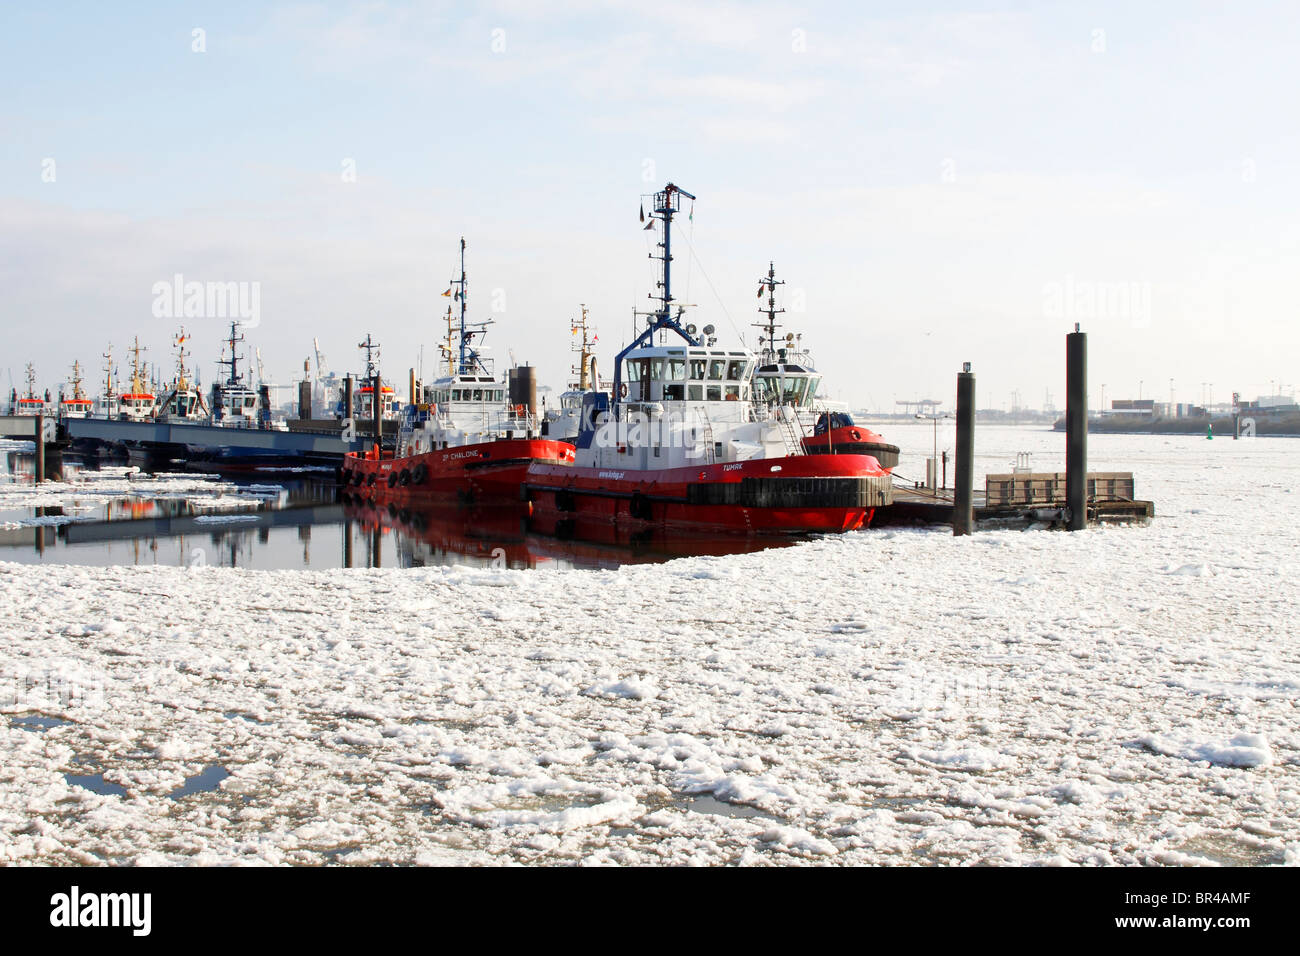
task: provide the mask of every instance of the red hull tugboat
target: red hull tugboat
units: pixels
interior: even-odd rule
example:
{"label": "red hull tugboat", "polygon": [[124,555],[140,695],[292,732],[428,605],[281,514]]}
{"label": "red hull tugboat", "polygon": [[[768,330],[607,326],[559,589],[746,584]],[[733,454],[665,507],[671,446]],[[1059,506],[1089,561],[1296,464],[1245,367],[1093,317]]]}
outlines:
{"label": "red hull tugboat", "polygon": [[767,307],[758,309],[766,320],[753,324],[759,331],[759,353],[753,379],[754,401],[774,412],[783,405],[791,409],[800,434],[802,449],[809,454],[859,454],[874,457],[883,470],[890,471],[899,463],[899,447],[885,442],[877,433],[853,422],[845,404],[825,399],[817,395],[822,379],[817,371],[810,352],[804,347],[802,334],[787,333],[783,338],[779,336],[777,316],[786,310],[776,308],[775,289],[785,281],[775,279],[774,263],[770,263],[768,273],[760,278],[758,296],[768,295]]}
{"label": "red hull tugboat", "polygon": [[[868,525],[876,507],[892,502],[892,477],[874,456],[829,446],[826,454],[809,454],[797,408],[778,400],[770,403],[753,394],[755,355],[745,350],[717,349],[713,326],[681,325],[682,308],[671,296],[671,225],[682,198],[696,198],[670,183],[654,197],[652,216],[662,224],[662,273],[657,310],[648,314],[647,328],[615,359],[613,401],[601,391],[586,394],[574,466],[566,467],[537,463],[529,468],[526,488],[534,531],[583,538],[593,526],[616,524],[639,534],[656,532],[779,534],[850,531]],[[655,345],[655,337],[672,333],[682,342]]]}
{"label": "red hull tugboat", "polygon": [[458,331],[449,324],[448,341],[442,348],[448,362],[447,374],[423,389],[425,401],[406,407],[394,452],[381,452],[377,445],[367,452],[346,455],[341,476],[347,493],[360,499],[394,503],[399,507],[422,500],[451,497],[466,502],[504,499],[517,503],[530,463],[566,465],[574,462],[573,444],[541,437],[540,424],[526,406],[507,401],[507,384],[496,378],[476,341],[493,321],[466,322],[467,288],[464,266],[465,242],[461,240],[461,277],[451,282],[461,311]]}

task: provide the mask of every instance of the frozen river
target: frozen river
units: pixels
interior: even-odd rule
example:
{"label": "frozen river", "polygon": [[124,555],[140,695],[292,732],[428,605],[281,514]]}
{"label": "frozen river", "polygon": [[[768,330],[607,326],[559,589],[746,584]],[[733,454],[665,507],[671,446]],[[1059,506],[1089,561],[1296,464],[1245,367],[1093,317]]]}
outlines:
{"label": "frozen river", "polygon": [[[1292,622],[1300,600],[1295,549],[1300,522],[1300,441],[1094,435],[1090,469],[1135,471],[1138,496],[1157,503],[1152,525],[1065,532],[984,531],[959,540],[942,530],[867,531],[763,551],[600,570],[473,567],[307,570],[0,564],[0,747],[0,862],[285,863],[1300,863],[1300,661]],[[1064,437],[1050,431],[980,426],[976,474],[1007,470],[1018,451],[1031,451],[1036,471],[1063,470]],[[880,429],[905,449],[899,472],[922,476],[932,426],[908,423]]]}

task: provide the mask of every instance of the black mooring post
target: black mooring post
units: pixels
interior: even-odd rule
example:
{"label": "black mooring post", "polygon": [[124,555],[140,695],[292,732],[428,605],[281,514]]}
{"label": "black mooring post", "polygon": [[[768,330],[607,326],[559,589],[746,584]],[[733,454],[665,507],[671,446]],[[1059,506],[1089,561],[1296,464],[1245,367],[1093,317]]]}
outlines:
{"label": "black mooring post", "polygon": [[353,378],[349,375],[344,379],[344,419],[351,421],[353,418]]}
{"label": "black mooring post", "polygon": [[975,377],[970,365],[967,361],[958,377],[957,387],[953,522],[953,536],[970,535],[973,523],[973,465],[974,445]]}
{"label": "black mooring post", "polygon": [[38,484],[45,480],[45,455],[44,432],[44,415],[39,413],[35,416],[34,455],[34,482]]}
{"label": "black mooring post", "polygon": [[1066,453],[1068,529],[1072,531],[1085,529],[1087,522],[1087,479],[1086,475],[1087,415],[1086,361],[1087,349],[1086,333],[1081,332],[1077,323],[1074,332],[1067,334],[1067,401],[1066,416],[1067,446]]}

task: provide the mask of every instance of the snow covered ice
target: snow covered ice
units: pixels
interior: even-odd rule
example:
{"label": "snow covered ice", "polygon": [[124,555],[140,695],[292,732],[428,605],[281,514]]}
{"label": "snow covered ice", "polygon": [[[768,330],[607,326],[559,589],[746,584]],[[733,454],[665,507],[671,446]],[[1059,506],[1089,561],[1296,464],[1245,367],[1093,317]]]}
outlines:
{"label": "snow covered ice", "polygon": [[[1073,533],[996,529],[957,539],[944,529],[879,529],[743,555],[689,558],[610,571],[441,568],[309,571],[0,565],[0,741],[0,863],[280,863],[1271,864],[1300,862],[1300,676],[1294,633],[1300,442],[1099,435],[1090,439],[1090,469],[1135,471],[1139,496],[1156,500],[1158,519],[1148,527],[1108,527]],[[1044,431],[977,429],[978,472],[1003,471],[1017,450],[1036,451],[1036,470],[1058,469],[1065,439]],[[929,424],[886,430],[908,452],[899,471],[913,475],[932,438]],[[103,793],[67,780],[102,773]]]}

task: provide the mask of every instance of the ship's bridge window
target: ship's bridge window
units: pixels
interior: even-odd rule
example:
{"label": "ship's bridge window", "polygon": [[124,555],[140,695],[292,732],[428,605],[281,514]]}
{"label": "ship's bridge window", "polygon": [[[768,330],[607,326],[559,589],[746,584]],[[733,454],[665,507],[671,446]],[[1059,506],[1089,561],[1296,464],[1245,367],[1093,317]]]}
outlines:
{"label": "ship's bridge window", "polygon": [[472,392],[472,401],[482,401],[482,389],[474,389]]}
{"label": "ship's bridge window", "polygon": [[747,362],[738,360],[733,360],[728,363],[727,374],[728,381],[740,381],[744,379],[744,374]]}
{"label": "ship's bridge window", "polygon": [[653,360],[649,358],[640,359],[630,359],[625,362],[625,366],[628,389],[628,398],[633,401],[651,401],[652,364],[658,361],[660,370],[662,369],[662,359]]}
{"label": "ship's bridge window", "polygon": [[719,381],[723,379],[725,370],[727,365],[726,361],[722,359],[714,359],[709,362],[709,371],[708,378],[712,381]]}
{"label": "ship's bridge window", "polygon": [[685,397],[685,387],[683,383],[686,376],[686,363],[684,359],[671,358],[666,362],[667,380],[663,386],[662,401],[682,401]]}
{"label": "ship's bridge window", "polygon": [[255,400],[253,396],[249,396],[245,398],[244,404],[246,408],[251,408],[255,405]]}
{"label": "ship's bridge window", "polygon": [[707,361],[702,358],[692,358],[689,360],[690,368],[690,379],[694,381],[701,381],[705,379]]}

